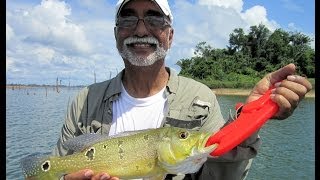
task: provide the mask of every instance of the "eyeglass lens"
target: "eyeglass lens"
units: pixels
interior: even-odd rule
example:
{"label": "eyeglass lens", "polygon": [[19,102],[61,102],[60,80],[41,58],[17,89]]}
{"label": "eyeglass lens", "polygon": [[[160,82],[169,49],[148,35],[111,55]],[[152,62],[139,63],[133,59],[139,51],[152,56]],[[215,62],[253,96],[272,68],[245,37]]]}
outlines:
{"label": "eyeglass lens", "polygon": [[125,17],[119,17],[117,22],[117,26],[119,27],[131,29],[137,28],[136,27],[139,22],[139,20],[142,20],[144,22],[145,26],[149,28],[149,29],[162,28],[168,25],[170,25],[169,21],[164,18],[166,17],[152,16],[146,16],[142,19],[137,18],[139,17],[133,16],[129,16]]}

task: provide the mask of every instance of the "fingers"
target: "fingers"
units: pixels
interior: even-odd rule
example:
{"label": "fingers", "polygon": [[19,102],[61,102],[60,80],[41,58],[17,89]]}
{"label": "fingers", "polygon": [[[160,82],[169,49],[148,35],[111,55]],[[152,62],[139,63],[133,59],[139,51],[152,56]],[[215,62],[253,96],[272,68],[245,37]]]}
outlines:
{"label": "fingers", "polygon": [[311,90],[312,88],[312,86],[310,82],[304,77],[296,75],[291,75],[287,77],[287,80],[293,82],[294,82],[303,86],[305,89],[306,90],[304,94],[305,94]]}
{"label": "fingers", "polygon": [[91,178],[91,180],[119,180],[119,178],[115,177],[111,177],[109,174],[105,173],[100,173],[96,175]]}
{"label": "fingers", "polygon": [[295,65],[291,63],[275,71],[264,76],[256,85],[251,92],[246,101],[246,103],[248,103],[259,98],[262,95],[273,85],[278,82],[280,82],[287,78],[295,73],[295,69],[296,69]]}
{"label": "fingers", "polygon": [[289,75],[286,79],[279,82],[275,84],[275,88],[272,92],[271,99],[278,104],[279,108],[279,110],[277,114],[276,114],[274,118],[279,119],[284,119],[290,116],[298,105],[300,101],[304,98],[306,93],[310,91],[312,87],[311,83],[305,78],[297,75]]}
{"label": "fingers", "polygon": [[291,91],[284,88],[277,88],[272,91],[272,95],[270,96],[273,101],[277,103],[279,107],[279,111],[277,112],[273,118],[278,119],[280,120],[285,119],[291,115],[297,106],[299,102],[299,98],[296,94]]}
{"label": "fingers", "polygon": [[74,173],[68,174],[64,176],[64,180],[90,180],[93,176],[93,171],[88,169],[84,169]]}
{"label": "fingers", "polygon": [[118,180],[120,179],[116,177],[112,177],[108,174],[106,173],[99,173],[95,175],[93,171],[89,169],[84,169],[86,170],[81,170],[77,172],[65,175],[64,178],[64,180]]}
{"label": "fingers", "polygon": [[289,64],[267,75],[270,79],[269,80],[271,84],[273,84],[287,78],[289,75],[293,75],[295,73],[296,69],[295,65],[291,63],[292,64]]}

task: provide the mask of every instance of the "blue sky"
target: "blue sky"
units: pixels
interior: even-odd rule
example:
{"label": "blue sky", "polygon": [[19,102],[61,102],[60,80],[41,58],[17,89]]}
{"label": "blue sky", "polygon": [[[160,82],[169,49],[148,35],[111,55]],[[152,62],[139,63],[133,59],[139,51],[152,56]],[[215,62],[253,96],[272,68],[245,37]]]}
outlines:
{"label": "blue sky", "polygon": [[[7,0],[6,9],[6,73],[7,83],[38,84],[55,84],[57,77],[62,80],[62,84],[80,85],[88,85],[94,82],[94,72],[98,82],[111,78],[124,67],[115,45],[113,33],[115,0]],[[181,70],[174,64],[182,58],[189,58],[193,56],[194,47],[201,41],[205,41],[215,48],[225,48],[228,44],[229,34],[236,28],[240,27],[246,30],[251,26],[263,23],[272,31],[279,28],[289,31],[297,31],[314,38],[315,28],[315,1],[307,0],[180,0],[173,0],[169,1],[174,18],[173,26],[175,31],[173,44],[166,59],[166,65],[177,71]],[[314,40],[310,46],[314,47]]]}
{"label": "blue sky", "polygon": [[244,4],[244,9],[250,8],[255,5],[262,5],[267,9],[268,13],[268,18],[276,20],[281,26],[281,28],[290,30],[288,26],[293,23],[297,29],[297,30],[302,31],[306,33],[315,33],[315,4],[314,0],[247,0]]}

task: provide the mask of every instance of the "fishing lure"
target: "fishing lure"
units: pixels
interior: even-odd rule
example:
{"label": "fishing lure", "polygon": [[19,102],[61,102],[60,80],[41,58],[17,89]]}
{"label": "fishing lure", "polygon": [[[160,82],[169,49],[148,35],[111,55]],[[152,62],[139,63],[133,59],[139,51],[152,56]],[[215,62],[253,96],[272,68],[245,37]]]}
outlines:
{"label": "fishing lure", "polygon": [[255,132],[259,129],[277,112],[279,108],[277,104],[271,100],[270,96],[272,88],[270,88],[265,94],[258,99],[247,104],[243,105],[240,115],[232,122],[224,127],[219,131],[211,136],[207,141],[206,146],[209,146],[216,143],[219,145],[214,151],[209,154],[215,157],[220,156],[231,150],[253,134]]}

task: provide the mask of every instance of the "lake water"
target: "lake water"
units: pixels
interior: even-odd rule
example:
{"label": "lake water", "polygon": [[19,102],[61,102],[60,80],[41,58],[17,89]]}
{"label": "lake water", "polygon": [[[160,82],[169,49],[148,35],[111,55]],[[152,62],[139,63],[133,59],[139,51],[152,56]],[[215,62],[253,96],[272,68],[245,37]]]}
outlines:
{"label": "lake water", "polygon": [[[68,104],[79,90],[79,88],[68,89],[64,87],[59,94],[53,88],[48,88],[47,91],[43,88],[32,88],[30,89],[24,89],[6,90],[6,175],[8,180],[18,180],[23,179],[23,177],[19,162],[22,157],[35,152],[44,153],[51,152],[58,138],[61,129]],[[255,159],[249,172],[248,180],[266,180],[275,179],[284,180],[286,179],[291,180],[300,179],[307,180],[315,179],[315,102],[314,98],[307,98],[302,101],[299,106],[291,117],[283,121],[268,121],[259,132],[262,140],[262,145],[260,151]],[[218,96],[223,115],[227,117],[229,109],[233,109],[236,102],[244,102],[244,97],[238,96]]]}

